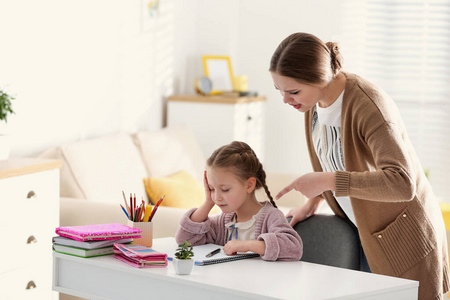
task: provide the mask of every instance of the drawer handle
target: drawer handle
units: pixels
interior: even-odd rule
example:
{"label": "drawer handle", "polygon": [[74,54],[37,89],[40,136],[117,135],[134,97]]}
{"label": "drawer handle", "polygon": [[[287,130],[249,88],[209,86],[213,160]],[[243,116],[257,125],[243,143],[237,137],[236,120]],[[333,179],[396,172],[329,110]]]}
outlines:
{"label": "drawer handle", "polygon": [[32,235],[30,236],[29,236],[27,240],[27,244],[32,244],[37,243],[37,239]]}
{"label": "drawer handle", "polygon": [[27,195],[27,199],[36,198],[37,198],[37,196],[35,192],[33,191],[29,191]]}
{"label": "drawer handle", "polygon": [[247,116],[247,120],[250,121],[252,120],[252,117],[251,116]]}
{"label": "drawer handle", "polygon": [[35,289],[36,287],[36,283],[35,285],[34,281],[29,281],[26,287],[26,290]]}

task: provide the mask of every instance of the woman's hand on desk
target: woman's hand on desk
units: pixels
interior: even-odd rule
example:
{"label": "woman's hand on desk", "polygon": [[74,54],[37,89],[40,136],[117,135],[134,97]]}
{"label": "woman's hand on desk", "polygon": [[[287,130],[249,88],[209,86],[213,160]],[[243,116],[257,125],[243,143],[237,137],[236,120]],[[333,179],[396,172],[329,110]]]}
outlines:
{"label": "woman's hand on desk", "polygon": [[265,254],[265,242],[263,241],[249,240],[251,241],[239,241],[233,240],[235,241],[228,241],[225,245],[223,249],[224,253],[228,255],[234,255],[238,253],[239,252],[247,252],[249,251],[254,252],[262,256]]}

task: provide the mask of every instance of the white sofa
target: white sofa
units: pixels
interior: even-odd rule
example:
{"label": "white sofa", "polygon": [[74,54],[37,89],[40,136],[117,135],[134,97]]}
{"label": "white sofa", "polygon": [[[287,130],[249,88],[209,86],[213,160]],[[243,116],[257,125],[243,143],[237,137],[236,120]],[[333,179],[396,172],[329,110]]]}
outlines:
{"label": "white sofa", "polygon": [[[134,134],[117,133],[95,138],[64,144],[47,150],[39,157],[61,159],[63,164],[61,171],[60,204],[60,225],[64,226],[109,223],[114,222],[126,224],[127,218],[118,204],[123,204],[122,190],[127,194],[135,193],[138,199],[144,198],[147,204],[148,199],[143,182],[143,178],[168,176],[184,169],[201,183],[205,162],[205,156],[201,151],[197,142],[189,127],[178,126],[150,132],[141,132]],[[154,218],[154,237],[174,236],[178,227],[179,221],[186,208],[169,207],[161,206]],[[288,174],[274,174],[267,172],[267,183],[273,196],[294,179],[296,175]],[[304,202],[304,197],[299,193],[294,191],[289,193],[277,202],[279,207],[286,213],[290,208],[300,205]],[[265,196],[264,191],[258,191],[258,199],[263,200]]]}

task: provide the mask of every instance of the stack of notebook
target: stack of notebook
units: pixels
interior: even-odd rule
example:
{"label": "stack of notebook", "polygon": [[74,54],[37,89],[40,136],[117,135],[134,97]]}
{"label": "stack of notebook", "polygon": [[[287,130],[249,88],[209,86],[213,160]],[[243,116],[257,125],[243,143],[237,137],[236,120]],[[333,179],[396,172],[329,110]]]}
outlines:
{"label": "stack of notebook", "polygon": [[132,243],[132,238],[139,238],[142,231],[122,224],[114,223],[110,224],[100,224],[80,226],[69,226],[56,228],[56,232],[58,235],[53,238],[53,250],[57,252],[83,257],[89,257],[112,254],[114,253],[113,248],[113,243],[122,244]]}

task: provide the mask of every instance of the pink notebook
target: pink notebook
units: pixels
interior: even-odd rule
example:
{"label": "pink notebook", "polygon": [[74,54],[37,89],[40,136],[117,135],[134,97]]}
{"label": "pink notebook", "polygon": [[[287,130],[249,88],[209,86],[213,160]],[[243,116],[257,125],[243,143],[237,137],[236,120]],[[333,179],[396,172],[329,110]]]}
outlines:
{"label": "pink notebook", "polygon": [[80,241],[103,240],[110,240],[128,238],[140,238],[142,230],[117,223],[113,223],[109,224],[98,224],[79,226],[73,226],[57,227],[55,231],[58,235]]}
{"label": "pink notebook", "polygon": [[167,253],[161,253],[150,248],[140,245],[126,245],[115,243],[113,248],[115,258],[124,262],[134,267],[141,268],[167,267]]}

